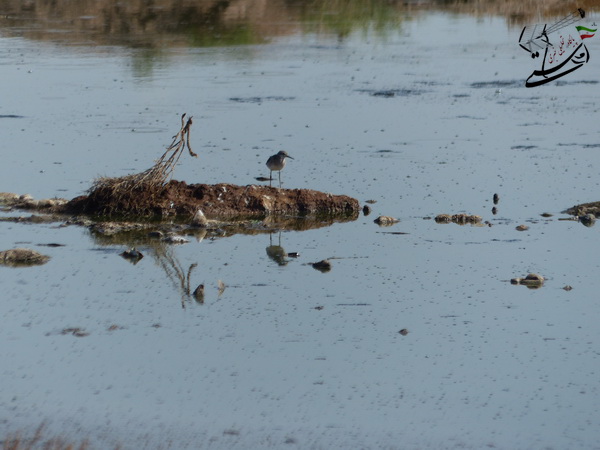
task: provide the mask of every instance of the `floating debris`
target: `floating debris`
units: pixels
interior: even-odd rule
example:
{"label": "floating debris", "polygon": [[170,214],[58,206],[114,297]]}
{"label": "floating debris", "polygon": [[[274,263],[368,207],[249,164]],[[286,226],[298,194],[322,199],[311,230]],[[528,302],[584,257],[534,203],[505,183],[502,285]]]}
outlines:
{"label": "floating debris", "polygon": [[364,216],[368,216],[371,212],[371,207],[367,205],[364,205],[362,211]]}
{"label": "floating debris", "polygon": [[390,226],[394,224],[399,222],[401,220],[388,216],[379,216],[378,218],[374,220],[374,224],[375,223],[380,226]]}
{"label": "floating debris", "polygon": [[534,273],[530,273],[524,278],[514,278],[510,280],[511,284],[518,285],[524,285],[528,287],[533,289],[538,288],[542,286],[545,280],[543,276]]}
{"label": "floating debris", "polygon": [[525,231],[529,229],[529,227],[525,225],[521,224],[522,225],[518,225],[516,228],[517,231]]}
{"label": "floating debris", "polygon": [[74,327],[72,328],[65,328],[59,333],[62,335],[72,334],[72,335],[77,337],[81,337],[90,336],[88,335],[90,334],[83,329],[78,327]]}
{"label": "floating debris", "polygon": [[314,263],[311,264],[313,268],[323,273],[325,273],[331,271],[332,267],[332,265],[330,261],[326,259],[321,261]]}
{"label": "floating debris", "polygon": [[496,192],[493,196],[493,201],[494,205],[497,205],[499,201],[499,196]]}
{"label": "floating debris", "polygon": [[492,214],[495,215],[498,213],[498,209],[495,207],[493,207],[492,210]]}
{"label": "floating debris", "polygon": [[121,253],[120,256],[128,260],[134,264],[136,264],[143,258],[143,254],[134,247],[131,248]]}
{"label": "floating debris", "polygon": [[315,310],[319,310],[319,311],[324,309],[324,306],[318,306],[314,307]]}
{"label": "floating debris", "polygon": [[399,334],[404,335],[402,336],[406,336],[409,332],[408,329],[401,329],[399,332]]}
{"label": "floating debris", "polygon": [[569,285],[565,285],[562,289],[566,291],[570,291],[574,288],[573,287]]}
{"label": "floating debris", "polygon": [[0,251],[0,264],[17,267],[18,266],[25,266],[40,265],[45,263],[51,258],[34,250],[23,248],[16,248],[3,251]]}
{"label": "floating debris", "polygon": [[554,215],[550,213],[542,213],[541,216],[547,218],[551,217]]}
{"label": "floating debris", "polygon": [[455,223],[460,225],[471,224],[480,224],[482,220],[481,216],[475,215],[469,215],[463,213],[457,214],[452,215],[446,214],[440,214],[434,218],[437,223]]}
{"label": "floating debris", "polygon": [[369,199],[371,200],[366,200],[365,203],[372,204],[374,204],[378,202],[375,200]]}
{"label": "floating debris", "polygon": [[112,324],[112,325],[108,327],[107,331],[114,331],[124,329],[124,328],[125,327],[114,324]]}
{"label": "floating debris", "polygon": [[300,255],[300,253],[296,252],[291,252],[286,254],[288,255],[287,256],[291,258],[298,258]]}

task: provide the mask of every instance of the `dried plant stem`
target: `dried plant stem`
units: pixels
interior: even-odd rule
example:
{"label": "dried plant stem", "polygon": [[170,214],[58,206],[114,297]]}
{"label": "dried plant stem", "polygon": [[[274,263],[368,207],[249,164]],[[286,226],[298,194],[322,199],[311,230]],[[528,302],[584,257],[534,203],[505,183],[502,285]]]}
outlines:
{"label": "dried plant stem", "polygon": [[[152,200],[156,198],[171,179],[181,155],[186,148],[192,158],[198,155],[191,150],[190,137],[191,126],[193,122],[191,116],[186,120],[186,113],[181,115],[181,126],[179,132],[173,136],[173,141],[152,167],[140,173],[128,175],[121,177],[103,177],[96,179],[88,192],[88,197],[96,206],[98,212],[110,215],[114,213],[126,214],[130,213],[137,214],[148,213],[151,209]],[[144,199],[144,203],[140,205],[140,198]]]}

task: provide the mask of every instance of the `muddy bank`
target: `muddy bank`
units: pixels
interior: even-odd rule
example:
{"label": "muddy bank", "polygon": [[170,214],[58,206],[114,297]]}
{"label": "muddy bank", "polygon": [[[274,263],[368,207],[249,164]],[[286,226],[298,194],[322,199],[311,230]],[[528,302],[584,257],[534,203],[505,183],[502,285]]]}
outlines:
{"label": "muddy bank", "polygon": [[62,206],[64,212],[72,214],[105,215],[180,217],[193,217],[199,208],[209,218],[265,217],[272,214],[283,215],[342,215],[358,218],[360,207],[358,200],[344,195],[335,195],[307,189],[280,189],[272,187],[254,185],[240,186],[229,184],[208,185],[204,184],[189,184],[173,180],[168,183],[158,192],[141,190],[137,190],[116,198],[107,198],[93,191],[90,195],[77,197]]}
{"label": "muddy bank", "polygon": [[597,202],[592,202],[576,205],[562,212],[568,214],[575,216],[584,216],[588,214],[592,214],[597,217],[600,217],[600,201],[595,201]]}

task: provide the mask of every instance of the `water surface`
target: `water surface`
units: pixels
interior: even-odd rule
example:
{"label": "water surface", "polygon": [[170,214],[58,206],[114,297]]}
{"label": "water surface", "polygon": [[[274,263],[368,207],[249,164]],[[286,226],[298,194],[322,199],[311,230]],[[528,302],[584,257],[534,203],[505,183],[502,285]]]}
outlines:
{"label": "water surface", "polygon": [[[395,9],[382,24],[371,17],[343,28],[309,17],[289,22],[273,20],[279,32],[186,41],[177,34],[138,45],[140,36],[64,30],[59,19],[53,31],[33,32],[38,17],[0,28],[0,73],[3,81],[0,126],[3,136],[0,190],[71,198],[85,192],[95,177],[139,172],[149,167],[171,140],[183,111],[195,117],[191,144],[199,159],[183,158],[174,176],[186,182],[251,184],[268,173],[264,162],[282,148],[294,157],[282,173],[285,187],[314,189],[377,201],[370,216],[316,230],[202,239],[178,246],[124,240],[107,242],[78,227],[0,223],[0,249],[29,246],[53,257],[46,265],[23,269],[1,268],[2,298],[0,430],[29,432],[45,420],[49,432],[91,441],[100,448],[119,443],[126,448],[459,448],[597,448],[599,424],[596,407],[598,392],[598,228],[558,219],[562,210],[577,203],[598,200],[598,82],[600,46],[590,38],[590,63],[567,77],[539,88],[525,89],[524,81],[534,68],[517,43],[520,27],[509,27],[505,18]],[[493,227],[442,225],[423,218],[458,212],[481,215]],[[535,271],[548,278],[541,290],[511,285],[508,279]],[[207,285],[204,305],[186,295],[185,278],[192,264],[189,286]],[[146,255],[136,266],[118,256],[132,242]],[[270,258],[267,249],[274,244],[301,255],[281,262]],[[402,219],[392,228],[379,228],[371,221],[381,213]],[[308,263],[332,257],[333,270],[321,274]],[[60,333],[71,326],[90,334],[83,337]],[[491,213],[493,193],[501,195],[496,216]],[[217,287],[219,278],[228,286],[219,297]],[[531,226],[527,232],[514,230],[521,223]]]}

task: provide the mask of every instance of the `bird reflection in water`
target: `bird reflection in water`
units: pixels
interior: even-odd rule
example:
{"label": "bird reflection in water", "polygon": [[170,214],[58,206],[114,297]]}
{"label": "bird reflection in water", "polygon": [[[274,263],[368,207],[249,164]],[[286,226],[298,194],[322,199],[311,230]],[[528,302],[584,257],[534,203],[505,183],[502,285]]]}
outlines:
{"label": "bird reflection in water", "polygon": [[289,260],[287,258],[287,253],[281,245],[281,231],[279,231],[278,236],[278,245],[273,245],[273,241],[272,237],[273,233],[270,233],[270,245],[266,248],[266,252],[268,257],[275,262],[280,266],[284,266],[288,264]]}

